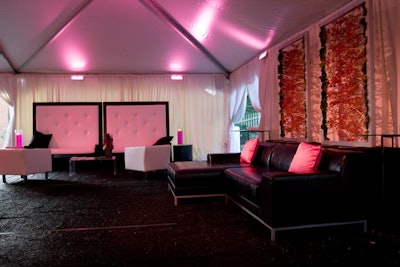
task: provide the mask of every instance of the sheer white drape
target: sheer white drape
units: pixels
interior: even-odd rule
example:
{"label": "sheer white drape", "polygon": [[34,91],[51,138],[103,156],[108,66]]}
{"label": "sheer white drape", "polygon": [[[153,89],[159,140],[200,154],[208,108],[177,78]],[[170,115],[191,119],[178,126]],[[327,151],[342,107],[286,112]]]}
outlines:
{"label": "sheer white drape", "polygon": [[234,75],[235,76],[240,80],[244,81],[244,84],[245,82],[247,88],[247,92],[253,108],[258,112],[261,112],[261,108],[259,96],[259,80],[260,64],[260,60],[257,58],[255,58],[242,67],[237,70]]}
{"label": "sheer white drape", "polygon": [[15,79],[14,75],[8,74],[3,74],[5,75],[0,75],[0,96],[9,106],[9,123],[6,132],[4,143],[4,147],[11,146],[14,144],[12,142],[13,130],[15,123],[15,118],[14,114],[15,106]]}
{"label": "sheer white drape", "polygon": [[275,139],[279,138],[279,102],[279,95],[278,72],[278,49],[274,47],[269,50],[267,56],[260,61],[261,67],[260,65],[259,92],[260,104],[262,108],[261,112],[260,125],[260,129],[266,130],[270,130],[270,138]]}
{"label": "sheer white drape", "polygon": [[247,94],[248,94],[253,107],[256,111],[261,112],[259,96],[258,76],[259,72],[260,64],[258,59],[254,59],[237,70],[230,76],[229,82],[230,88],[229,103],[229,129],[227,135],[229,141],[227,151],[234,152],[240,152],[240,136],[234,130],[234,124],[240,121],[244,114],[246,109]]}
{"label": "sheer white drape", "polygon": [[[400,133],[399,119],[400,109],[399,103],[400,99],[400,95],[398,91],[400,88],[400,79],[398,76],[400,73],[400,34],[399,30],[400,24],[400,1],[396,0],[378,0],[372,1],[373,15],[373,20],[374,64],[374,101],[370,104],[374,104],[374,118],[371,130],[372,133],[381,133],[385,134]],[[380,139],[377,138],[376,143],[380,146]]]}
{"label": "sheer white drape", "polygon": [[172,81],[169,75],[87,75],[83,81],[72,81],[69,75],[17,75],[17,107],[16,111],[17,121],[17,127],[24,131],[24,142],[26,146],[32,135],[32,102],[98,102],[123,101],[127,102],[134,101],[169,101],[169,111],[170,135],[175,136],[172,142],[176,144],[176,131],[179,127],[184,132],[184,143],[193,145],[193,159],[205,158],[207,153],[224,151],[227,140],[224,133],[228,127],[227,117],[228,109],[226,79],[224,75],[186,75],[182,81]]}
{"label": "sheer white drape", "polygon": [[240,121],[243,116],[245,112],[246,106],[246,84],[241,84],[234,90],[231,89],[229,96],[230,103],[229,106],[229,125],[228,130],[226,134],[226,138],[230,141],[227,145],[226,151],[236,152],[240,152],[240,134],[234,131],[239,130],[234,128],[234,124]]}

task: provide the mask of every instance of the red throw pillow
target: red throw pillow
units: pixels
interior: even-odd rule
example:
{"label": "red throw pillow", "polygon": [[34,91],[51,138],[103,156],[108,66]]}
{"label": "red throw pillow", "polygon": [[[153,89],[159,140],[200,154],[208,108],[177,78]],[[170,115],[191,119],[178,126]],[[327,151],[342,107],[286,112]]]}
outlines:
{"label": "red throw pillow", "polygon": [[245,144],[242,150],[240,157],[240,162],[249,163],[251,163],[254,159],[259,143],[259,142],[258,138],[252,138],[254,139],[249,139]]}
{"label": "red throw pillow", "polygon": [[298,147],[291,163],[288,171],[290,172],[307,174],[314,173],[318,170],[318,167],[321,161],[322,155],[322,147],[319,145],[313,145],[305,142],[301,142]]}

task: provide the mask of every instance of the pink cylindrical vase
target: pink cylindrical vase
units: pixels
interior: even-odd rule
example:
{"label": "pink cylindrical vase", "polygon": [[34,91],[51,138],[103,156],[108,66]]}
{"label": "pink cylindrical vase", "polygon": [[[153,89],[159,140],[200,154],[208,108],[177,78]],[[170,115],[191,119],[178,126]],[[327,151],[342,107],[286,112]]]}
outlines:
{"label": "pink cylindrical vase", "polygon": [[178,145],[182,145],[183,143],[183,133],[181,129],[178,129],[177,132],[177,143]]}
{"label": "pink cylindrical vase", "polygon": [[23,147],[23,139],[22,130],[15,130],[15,146],[18,147]]}

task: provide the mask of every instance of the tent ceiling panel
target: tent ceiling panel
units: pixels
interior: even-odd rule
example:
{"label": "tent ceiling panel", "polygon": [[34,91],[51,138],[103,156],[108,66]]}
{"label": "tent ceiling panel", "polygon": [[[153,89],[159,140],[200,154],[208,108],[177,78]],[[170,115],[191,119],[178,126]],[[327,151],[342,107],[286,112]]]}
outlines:
{"label": "tent ceiling panel", "polygon": [[37,0],[33,1],[21,0],[1,0],[0,5],[0,72],[31,73],[168,73],[176,72],[189,73],[223,73],[227,75],[256,56],[269,47],[283,41],[306,27],[350,2],[352,0],[304,0],[300,1],[286,0],[114,0]]}

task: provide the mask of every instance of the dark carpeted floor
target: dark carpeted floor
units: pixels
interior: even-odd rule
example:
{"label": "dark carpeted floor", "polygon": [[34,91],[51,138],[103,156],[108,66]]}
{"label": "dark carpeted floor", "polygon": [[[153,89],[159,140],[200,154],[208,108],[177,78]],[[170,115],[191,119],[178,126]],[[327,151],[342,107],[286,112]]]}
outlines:
{"label": "dark carpeted floor", "polygon": [[269,230],[253,219],[232,203],[225,204],[222,199],[196,199],[181,201],[178,206],[174,206],[172,197],[167,188],[166,177],[161,173],[144,178],[142,174],[121,170],[116,177],[104,170],[90,170],[85,172],[81,171],[71,178],[66,171],[57,171],[49,174],[49,180],[44,180],[44,174],[30,175],[26,183],[18,176],[7,176],[7,184],[0,184],[0,266],[7,266],[325,266],[400,266],[400,240],[398,234],[377,232],[373,230],[363,233],[360,226],[294,231],[278,233],[276,242],[271,242]]}

